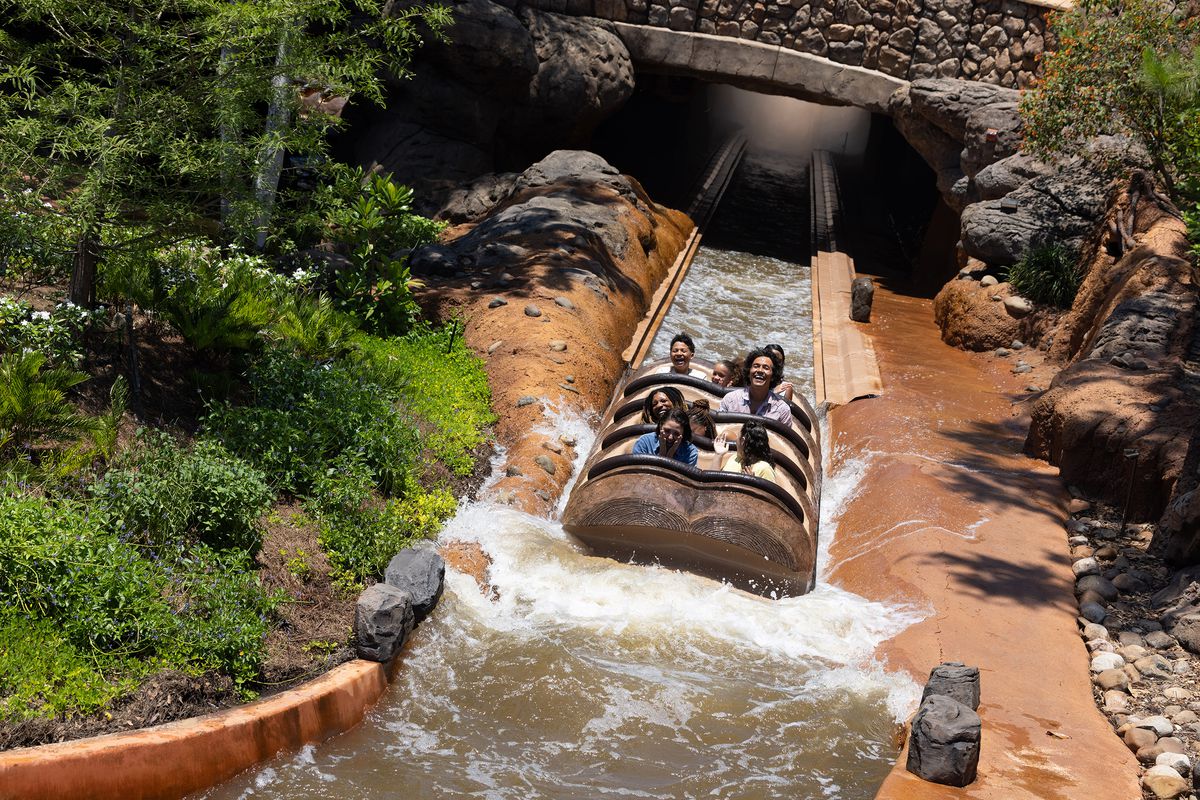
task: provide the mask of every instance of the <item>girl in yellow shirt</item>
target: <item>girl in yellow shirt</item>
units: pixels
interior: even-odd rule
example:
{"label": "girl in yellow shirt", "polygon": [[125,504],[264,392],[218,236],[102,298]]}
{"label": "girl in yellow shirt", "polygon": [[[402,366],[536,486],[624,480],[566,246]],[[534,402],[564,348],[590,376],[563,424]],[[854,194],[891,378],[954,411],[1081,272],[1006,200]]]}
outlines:
{"label": "girl in yellow shirt", "polygon": [[[776,478],[767,430],[761,423],[752,420],[745,423],[742,427],[738,440],[737,452],[728,455],[722,467],[722,471],[739,472],[775,482]],[[726,434],[722,431],[716,440],[724,443]]]}

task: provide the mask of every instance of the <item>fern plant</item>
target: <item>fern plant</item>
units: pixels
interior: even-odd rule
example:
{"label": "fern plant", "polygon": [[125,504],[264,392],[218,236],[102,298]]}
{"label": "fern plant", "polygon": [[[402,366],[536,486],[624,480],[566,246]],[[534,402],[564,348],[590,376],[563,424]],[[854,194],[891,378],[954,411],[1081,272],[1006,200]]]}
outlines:
{"label": "fern plant", "polygon": [[261,331],[271,323],[276,313],[275,293],[269,277],[247,262],[235,259],[224,262],[199,257],[190,264],[191,272],[169,290],[156,307],[196,350],[224,352],[250,350]]}
{"label": "fern plant", "polygon": [[321,294],[314,298],[292,295],[285,298],[280,312],[271,329],[276,337],[289,345],[299,353],[320,360],[334,358],[350,350],[350,340],[357,330],[354,321],[337,310],[328,295]]}
{"label": "fern plant", "polygon": [[9,353],[0,358],[0,454],[10,456],[15,452],[39,440],[60,440],[74,435],[87,428],[87,419],[78,413],[68,400],[67,391],[88,379],[86,374],[62,367],[45,368],[46,357],[42,353],[22,351]]}

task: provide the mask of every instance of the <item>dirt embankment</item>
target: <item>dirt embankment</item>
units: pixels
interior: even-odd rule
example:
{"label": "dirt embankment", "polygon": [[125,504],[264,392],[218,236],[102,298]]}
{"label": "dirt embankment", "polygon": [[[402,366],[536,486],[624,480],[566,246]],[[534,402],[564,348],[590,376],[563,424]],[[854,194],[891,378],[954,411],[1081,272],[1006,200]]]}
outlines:
{"label": "dirt embankment", "polygon": [[505,476],[495,487],[496,496],[532,513],[546,513],[570,476],[575,445],[538,431],[546,422],[546,409],[572,408],[585,413],[603,411],[622,370],[621,354],[660,281],[665,277],[693,226],[684,214],[656,205],[634,179],[622,175],[596,155],[579,151],[556,151],[521,174],[509,195],[477,223],[453,227],[441,243],[414,254],[414,274],[428,284],[419,297],[426,310],[440,318],[463,318],[465,340],[485,361],[498,419],[497,437],[507,451]]}

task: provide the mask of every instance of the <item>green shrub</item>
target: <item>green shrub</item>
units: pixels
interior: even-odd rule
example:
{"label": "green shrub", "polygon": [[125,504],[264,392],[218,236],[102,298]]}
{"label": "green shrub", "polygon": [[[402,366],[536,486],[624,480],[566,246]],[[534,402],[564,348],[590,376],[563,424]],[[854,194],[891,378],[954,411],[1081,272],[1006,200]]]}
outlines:
{"label": "green shrub", "polygon": [[87,374],[60,367],[45,368],[46,356],[40,352],[20,351],[4,354],[0,359],[0,455],[10,455],[14,451],[44,439],[56,440],[75,435],[86,427],[86,419],[76,412],[67,398],[67,391],[87,379]]}
{"label": "green shrub", "polygon": [[44,355],[49,366],[76,366],[83,358],[82,335],[89,322],[97,312],[91,312],[68,301],[62,302],[49,311],[35,311],[29,304],[6,297],[0,297],[0,352],[36,351]]}
{"label": "green shrub", "polygon": [[351,337],[358,331],[354,319],[338,311],[329,297],[323,293],[315,297],[290,295],[283,301],[279,315],[271,326],[271,330],[275,337],[301,355],[320,360],[334,358],[343,354],[351,347]]}
{"label": "green shrub", "polygon": [[139,541],[158,546],[197,540],[216,548],[256,552],[261,544],[262,533],[257,521],[270,505],[273,495],[262,474],[214,441],[201,440],[189,449],[181,448],[166,434],[147,434],[141,438],[135,451],[119,468],[111,470],[91,488],[93,495],[105,510]]}
{"label": "green shrub", "polygon": [[1051,29],[1059,44],[1042,56],[1042,79],[1020,100],[1024,132],[1023,146],[1038,156],[1080,152],[1088,138],[1101,134],[1128,134],[1144,146],[1160,184],[1178,201],[1184,194],[1185,187],[1199,176],[1200,158],[1195,147],[1200,139],[1200,119],[1195,85],[1200,65],[1189,63],[1200,35],[1200,19],[1179,14],[1174,5],[1156,0],[1085,0],[1069,10],[1051,15]]}
{"label": "green shrub", "polygon": [[[427,492],[413,485],[402,499],[393,498],[382,504],[373,504],[364,498],[362,504],[356,507],[334,504],[324,507],[320,514],[319,541],[336,569],[360,582],[367,578],[380,576],[394,555],[417,540],[434,536],[443,524],[455,511],[457,501],[450,492],[439,489]],[[349,487],[349,496],[353,496],[353,487]],[[341,487],[332,490],[339,493]]]}
{"label": "green shrub", "polygon": [[201,257],[179,266],[182,276],[171,287],[164,298],[155,306],[195,349],[220,351],[249,350],[256,340],[260,331],[268,326],[275,316],[276,301],[269,276],[250,258],[235,258],[224,260]]}
{"label": "green shrub", "polygon": [[0,721],[17,721],[40,717],[59,717],[77,713],[89,713],[105,707],[111,701],[135,689],[137,685],[137,665],[129,659],[113,658],[106,669],[97,669],[96,660],[89,648],[78,648],[65,638],[57,625],[49,620],[24,617],[11,612],[0,612]]}
{"label": "green shrub", "polygon": [[331,206],[327,220],[329,237],[349,250],[350,266],[340,265],[335,271],[327,268],[321,274],[323,284],[332,294],[340,309],[354,316],[370,329],[382,333],[404,333],[419,319],[420,313],[411,291],[421,285],[411,277],[404,251],[434,241],[445,225],[412,213],[412,190],[396,184],[386,175],[365,176],[360,170],[342,178],[343,185],[356,181],[361,188],[355,197],[342,196]]}
{"label": "green shrub", "polygon": [[205,426],[231,450],[262,470],[278,489],[304,496],[327,467],[342,457],[358,459],[368,467],[378,489],[388,494],[403,486],[418,454],[418,440],[414,428],[382,387],[363,377],[354,365],[340,361],[321,365],[281,350],[272,350],[256,361],[248,377],[254,404],[242,406],[216,405],[206,419]]}
{"label": "green shrub", "polygon": [[[147,551],[131,545],[118,531],[119,526],[104,512],[75,501],[22,497],[0,492],[0,619],[7,625],[28,624],[34,632],[52,624],[59,638],[77,652],[88,654],[92,669],[115,679],[166,666],[196,673],[219,669],[245,688],[257,678],[262,656],[262,642],[279,599],[265,594],[241,553],[215,551],[203,545]],[[25,676],[31,687],[55,685],[55,676],[48,674],[40,678]],[[44,669],[53,673],[57,662],[46,658]],[[81,686],[94,686],[92,679],[84,675]],[[14,692],[27,696],[28,688]]]}
{"label": "green shrub", "polygon": [[1039,303],[1064,308],[1069,308],[1079,287],[1080,279],[1076,265],[1077,257],[1072,250],[1060,244],[1034,246],[1015,264],[1009,268],[1007,280],[1020,295]]}
{"label": "green shrub", "polygon": [[359,339],[356,357],[374,379],[403,401],[404,406],[430,424],[431,428],[423,437],[423,444],[455,473],[465,475],[472,471],[474,450],[486,439],[484,429],[496,420],[490,406],[491,396],[482,360],[475,356],[456,333],[459,326],[452,324],[438,329],[422,326],[401,338],[386,339],[364,336]]}

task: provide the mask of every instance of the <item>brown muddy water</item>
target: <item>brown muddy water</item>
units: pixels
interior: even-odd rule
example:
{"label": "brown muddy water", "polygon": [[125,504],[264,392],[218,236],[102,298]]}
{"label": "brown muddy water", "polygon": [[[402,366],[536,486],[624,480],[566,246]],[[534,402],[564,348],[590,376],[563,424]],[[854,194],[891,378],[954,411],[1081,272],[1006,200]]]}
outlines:
{"label": "brown muddy water", "polygon": [[[199,796],[211,800],[239,798],[713,798],[871,798],[897,756],[890,742],[894,721],[914,709],[919,690],[908,678],[887,673],[873,655],[877,645],[920,617],[922,610],[875,604],[819,579],[830,571],[828,552],[841,512],[851,500],[867,462],[849,457],[824,483],[818,588],[808,595],[774,602],[696,576],[588,556],[552,518],[537,518],[485,500],[464,505],[440,536],[478,541],[494,560],[490,576],[499,596],[489,600],[470,577],[448,571],[446,592],[436,612],[416,630],[391,689],[356,730],[296,754],[288,754]],[[807,266],[761,256],[703,249],[664,327],[655,354],[677,329],[695,336],[700,357],[731,356],[756,344],[778,342],[788,351],[787,375],[810,394],[812,373]],[[596,420],[550,411],[544,428],[576,437],[581,460],[589,450]]]}

